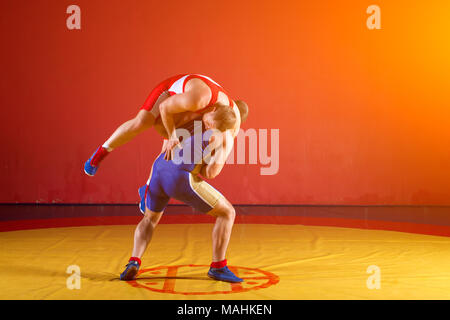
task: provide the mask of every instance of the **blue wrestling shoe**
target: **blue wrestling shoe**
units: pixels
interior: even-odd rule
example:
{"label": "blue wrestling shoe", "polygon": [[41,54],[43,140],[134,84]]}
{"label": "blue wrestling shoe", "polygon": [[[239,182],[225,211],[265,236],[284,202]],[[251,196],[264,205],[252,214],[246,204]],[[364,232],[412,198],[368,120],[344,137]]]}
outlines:
{"label": "blue wrestling shoe", "polygon": [[243,282],[243,279],[236,277],[233,272],[229,270],[227,266],[226,266],[222,268],[210,268],[208,272],[208,277],[209,277],[216,280],[235,283],[238,282]]}
{"label": "blue wrestling shoe", "polygon": [[106,155],[110,154],[109,153],[106,149],[101,146],[100,146],[85,163],[84,166],[84,170],[86,174],[90,176],[94,176],[98,169],[98,167],[100,163]]}
{"label": "blue wrestling shoe", "polygon": [[98,168],[91,165],[90,163],[91,157],[89,160],[88,159],[84,165],[84,171],[87,175],[92,176],[94,176]]}
{"label": "blue wrestling shoe", "polygon": [[133,280],[135,279],[140,267],[139,263],[136,261],[129,261],[127,265],[126,264],[126,268],[120,276],[120,280],[127,281]]}
{"label": "blue wrestling shoe", "polygon": [[84,170],[86,174],[90,176],[94,176],[97,171],[98,167],[99,166],[93,166],[91,163],[92,160],[96,153],[97,153],[98,149],[92,154],[92,156],[85,162],[84,166]]}

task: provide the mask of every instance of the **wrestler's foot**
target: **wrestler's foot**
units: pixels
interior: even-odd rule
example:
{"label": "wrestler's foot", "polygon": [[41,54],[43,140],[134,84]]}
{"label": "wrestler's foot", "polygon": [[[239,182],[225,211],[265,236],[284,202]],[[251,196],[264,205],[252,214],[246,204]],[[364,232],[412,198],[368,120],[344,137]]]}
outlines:
{"label": "wrestler's foot", "polygon": [[129,262],[126,266],[126,268],[120,276],[120,280],[126,281],[133,280],[135,279],[137,274],[139,270],[140,264],[136,261],[129,261]]}
{"label": "wrestler's foot", "polygon": [[93,166],[92,166],[90,162],[91,160],[91,158],[85,162],[84,167],[84,172],[88,175],[90,176],[94,176],[98,168],[99,167]]}
{"label": "wrestler's foot", "polygon": [[85,163],[84,166],[84,170],[86,174],[90,176],[94,176],[98,169],[99,164],[103,159],[109,152],[104,148],[100,146]]}
{"label": "wrestler's foot", "polygon": [[208,276],[213,279],[228,282],[233,282],[233,283],[237,282],[241,282],[244,280],[235,276],[233,272],[229,270],[227,266],[226,266],[222,268],[210,268],[208,272]]}

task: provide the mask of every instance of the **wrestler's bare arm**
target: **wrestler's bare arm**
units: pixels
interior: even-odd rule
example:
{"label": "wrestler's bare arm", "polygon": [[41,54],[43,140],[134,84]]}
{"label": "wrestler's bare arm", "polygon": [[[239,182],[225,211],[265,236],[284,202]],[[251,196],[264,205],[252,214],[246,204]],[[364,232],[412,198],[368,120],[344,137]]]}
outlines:
{"label": "wrestler's bare arm", "polygon": [[211,147],[214,151],[209,159],[207,164],[202,167],[200,174],[204,177],[208,179],[212,179],[219,175],[222,170],[231,151],[234,143],[234,139],[231,130],[226,130],[228,131],[222,132],[220,139],[216,140],[214,136],[211,137],[210,142]]}
{"label": "wrestler's bare arm", "polygon": [[[211,159],[207,165],[203,166],[200,172],[201,175],[206,178],[209,179],[215,178],[220,173],[223,168],[226,161],[233,148],[234,144],[234,140],[238,134],[240,129],[241,122],[239,110],[234,102],[233,110],[235,111],[237,121],[234,128],[226,131],[222,133],[221,141],[223,141],[222,147],[217,149],[217,145],[215,149],[221,151],[211,156]],[[210,143],[214,143],[213,139]]]}

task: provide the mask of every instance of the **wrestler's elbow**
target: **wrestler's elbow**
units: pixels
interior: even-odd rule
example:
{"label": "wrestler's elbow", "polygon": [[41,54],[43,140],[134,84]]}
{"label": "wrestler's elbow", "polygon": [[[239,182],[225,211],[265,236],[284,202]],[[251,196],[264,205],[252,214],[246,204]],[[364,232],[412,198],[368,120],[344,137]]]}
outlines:
{"label": "wrestler's elbow", "polygon": [[219,173],[215,173],[207,172],[205,176],[206,179],[214,179],[218,174]]}
{"label": "wrestler's elbow", "polygon": [[167,113],[167,105],[164,101],[159,104],[159,110],[161,117],[164,117]]}
{"label": "wrestler's elbow", "polygon": [[219,175],[223,167],[223,165],[213,164],[208,164],[205,169],[204,171],[205,175],[204,174],[205,178],[209,179],[213,179]]}
{"label": "wrestler's elbow", "polygon": [[154,126],[155,129],[160,135],[166,139],[168,138],[167,132],[165,128],[162,124],[158,123]]}
{"label": "wrestler's elbow", "polygon": [[205,167],[205,168],[201,173],[203,177],[207,179],[211,179],[215,178],[216,175],[212,173],[212,171],[207,168],[209,167]]}

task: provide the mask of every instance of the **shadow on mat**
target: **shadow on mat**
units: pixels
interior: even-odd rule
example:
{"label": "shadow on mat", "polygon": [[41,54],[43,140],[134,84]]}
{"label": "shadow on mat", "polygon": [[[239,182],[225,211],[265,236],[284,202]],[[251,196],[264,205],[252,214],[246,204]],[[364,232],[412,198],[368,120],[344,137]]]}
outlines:
{"label": "shadow on mat", "polygon": [[[205,275],[206,276],[202,276],[198,275],[200,276],[184,276],[164,277],[139,277],[139,276],[134,280],[138,281],[143,280],[149,281],[147,280],[155,280],[155,281],[159,280],[163,280],[163,281],[172,279],[175,280],[198,280],[209,281],[213,281],[213,280],[209,278]],[[119,278],[116,279],[119,280]]]}
{"label": "shadow on mat", "polygon": [[[4,275],[9,272],[17,274],[23,274],[28,276],[33,275],[41,277],[60,277],[67,278],[71,274],[66,272],[67,266],[63,266],[60,270],[51,269],[43,267],[33,264],[28,264],[26,265],[15,265],[10,268],[2,274]],[[111,281],[115,280],[115,278],[119,279],[119,273],[101,272],[84,272],[82,267],[80,274],[81,278],[88,279],[94,281]]]}
{"label": "shadow on mat", "polygon": [[[66,278],[71,275],[66,272],[66,267],[62,267],[61,270],[49,269],[35,265],[17,265],[12,268],[8,269],[12,272],[16,273],[20,273],[30,275],[35,275],[41,277],[61,277]],[[89,272],[83,271],[83,268],[81,268],[81,279],[87,279],[91,281],[97,282],[112,281],[121,281],[119,278],[120,272],[115,273],[107,272]],[[165,276],[138,276],[136,281],[152,281],[163,281],[172,279],[175,280],[194,280],[213,281],[205,275],[204,276],[199,274],[200,275],[188,276]]]}

